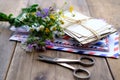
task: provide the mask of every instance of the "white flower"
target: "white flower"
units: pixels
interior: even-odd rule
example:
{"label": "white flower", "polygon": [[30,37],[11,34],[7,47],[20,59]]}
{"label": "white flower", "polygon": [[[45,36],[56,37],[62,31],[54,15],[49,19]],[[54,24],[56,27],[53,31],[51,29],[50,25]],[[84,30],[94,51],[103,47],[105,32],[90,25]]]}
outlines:
{"label": "white flower", "polygon": [[53,31],[57,30],[56,29],[56,26],[58,25],[53,25],[55,26],[51,26],[50,30]]}
{"label": "white flower", "polygon": [[50,21],[50,19],[47,15],[46,20],[49,21]]}
{"label": "white flower", "polygon": [[29,26],[28,31],[32,31],[36,30],[36,28],[33,24],[32,27],[30,27]]}
{"label": "white flower", "polygon": [[33,24],[32,27],[33,29],[37,29],[36,28]]}
{"label": "white flower", "polygon": [[45,26],[41,25],[35,29],[38,31],[40,31],[41,29],[41,31],[45,28],[43,27]]}

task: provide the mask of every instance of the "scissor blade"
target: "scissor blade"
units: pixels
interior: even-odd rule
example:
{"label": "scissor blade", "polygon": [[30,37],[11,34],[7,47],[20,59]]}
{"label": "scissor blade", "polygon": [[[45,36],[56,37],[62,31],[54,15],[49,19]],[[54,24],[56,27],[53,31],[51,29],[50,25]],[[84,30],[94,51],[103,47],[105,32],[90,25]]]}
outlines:
{"label": "scissor blade", "polygon": [[60,58],[56,58],[56,62],[61,62],[65,63],[63,62],[67,63],[71,63],[72,61],[72,63],[75,62],[79,62],[79,60],[68,59]]}
{"label": "scissor blade", "polygon": [[43,55],[39,55],[38,60],[49,62],[56,63],[56,58],[51,57]]}
{"label": "scissor blade", "polygon": [[78,60],[67,59],[61,58],[55,58],[43,55],[39,55],[39,56],[38,60],[47,61],[48,62],[61,63],[68,62],[66,63],[73,62],[78,62]]}
{"label": "scissor blade", "polygon": [[72,70],[76,70],[74,69],[76,68],[68,64],[64,63],[57,63],[57,64],[70,69]]}

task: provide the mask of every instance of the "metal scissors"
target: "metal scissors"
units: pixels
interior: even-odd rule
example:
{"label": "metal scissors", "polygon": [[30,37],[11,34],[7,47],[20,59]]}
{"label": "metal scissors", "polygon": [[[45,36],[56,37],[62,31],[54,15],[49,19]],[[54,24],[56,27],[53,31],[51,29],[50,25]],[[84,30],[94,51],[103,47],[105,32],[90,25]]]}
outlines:
{"label": "metal scissors", "polygon": [[[39,55],[38,60],[52,63],[55,63],[62,66],[70,69],[73,70],[73,75],[77,78],[83,80],[89,79],[91,75],[91,73],[87,70],[83,68],[76,68],[66,63],[79,63],[84,66],[90,66],[94,65],[95,62],[94,59],[93,59],[89,57],[83,57],[85,56],[81,57],[79,57],[81,58],[77,60],[69,59],[59,58],[55,58],[43,55]],[[83,73],[85,74],[85,76],[81,75],[78,75],[82,73]]]}

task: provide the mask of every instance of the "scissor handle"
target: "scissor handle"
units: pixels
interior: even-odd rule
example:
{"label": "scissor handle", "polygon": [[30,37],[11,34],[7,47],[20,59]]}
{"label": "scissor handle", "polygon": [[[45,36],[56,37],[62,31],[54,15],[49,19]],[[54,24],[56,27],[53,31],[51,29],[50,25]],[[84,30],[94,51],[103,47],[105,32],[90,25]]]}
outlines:
{"label": "scissor handle", "polygon": [[77,68],[79,69],[75,69],[73,74],[77,79],[84,80],[88,80],[90,78],[91,74],[88,70],[81,68]]}
{"label": "scissor handle", "polygon": [[91,66],[95,64],[95,60],[92,58],[84,56],[83,56],[81,57],[80,58],[80,64],[84,66]]}

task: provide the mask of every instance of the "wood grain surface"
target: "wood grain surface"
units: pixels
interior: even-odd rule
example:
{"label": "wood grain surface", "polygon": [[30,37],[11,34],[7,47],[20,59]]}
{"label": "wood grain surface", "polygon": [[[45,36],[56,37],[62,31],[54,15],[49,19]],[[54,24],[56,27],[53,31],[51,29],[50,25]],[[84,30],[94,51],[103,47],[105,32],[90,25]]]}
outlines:
{"label": "wood grain surface", "polygon": [[[0,80],[75,80],[75,78],[73,76],[72,71],[68,69],[55,64],[52,64],[39,61],[36,60],[39,54],[42,54],[54,57],[59,57],[71,59],[77,59],[82,56],[88,56],[88,55],[76,54],[65,52],[52,50],[48,50],[44,52],[41,52],[25,53],[25,51],[21,48],[21,44],[17,42],[15,42],[9,41],[9,38],[12,32],[9,29],[9,24],[4,22],[0,22]],[[120,21],[120,10],[119,12],[120,6],[120,1],[118,0],[115,1],[111,0],[10,0],[6,1],[4,0],[0,0],[0,12],[4,12],[8,14],[13,13],[16,17],[20,12],[21,8],[28,6],[29,6],[36,3],[40,5],[40,7],[44,7],[43,8],[51,6],[55,3],[56,4],[56,8],[60,8],[63,6],[64,2],[67,2],[65,9],[68,9],[70,5],[74,6],[74,9],[88,16],[91,16],[97,18],[101,18],[105,19],[110,23],[114,25],[118,30],[120,25],[119,23]],[[95,65],[90,67],[84,67],[78,64],[79,65],[73,64],[69,64],[77,68],[82,68],[80,67],[87,69],[91,72],[91,76],[90,80],[120,80],[120,76],[119,78],[120,72],[120,59],[114,59],[101,57],[91,56],[89,55],[89,57],[91,57],[95,59]]]}
{"label": "wood grain surface", "polygon": [[[12,32],[9,30],[9,24],[4,22],[0,22],[0,80],[4,80],[6,78],[7,74],[10,64],[12,58],[15,48],[16,42],[11,42],[10,43],[9,38]],[[25,7],[21,5],[23,5],[23,2],[26,2],[21,0],[20,1],[12,0],[7,1],[1,0],[0,1],[0,12],[5,12],[7,14],[14,13],[15,15],[16,16],[19,12],[21,8],[21,7]],[[19,4],[16,4],[17,3]]]}
{"label": "wood grain surface", "polygon": [[[114,25],[114,28],[115,26],[118,30],[119,32],[120,30],[120,14],[119,16],[120,12],[119,9],[120,11],[120,1],[118,0],[115,1],[111,0],[98,0],[100,1],[96,0],[87,0],[88,5],[89,9],[90,12],[93,17],[102,18],[108,21],[109,23]],[[107,58],[108,65],[112,73],[113,77],[114,80],[119,80],[120,78],[119,74],[120,76],[120,59],[114,60],[116,59]]]}

